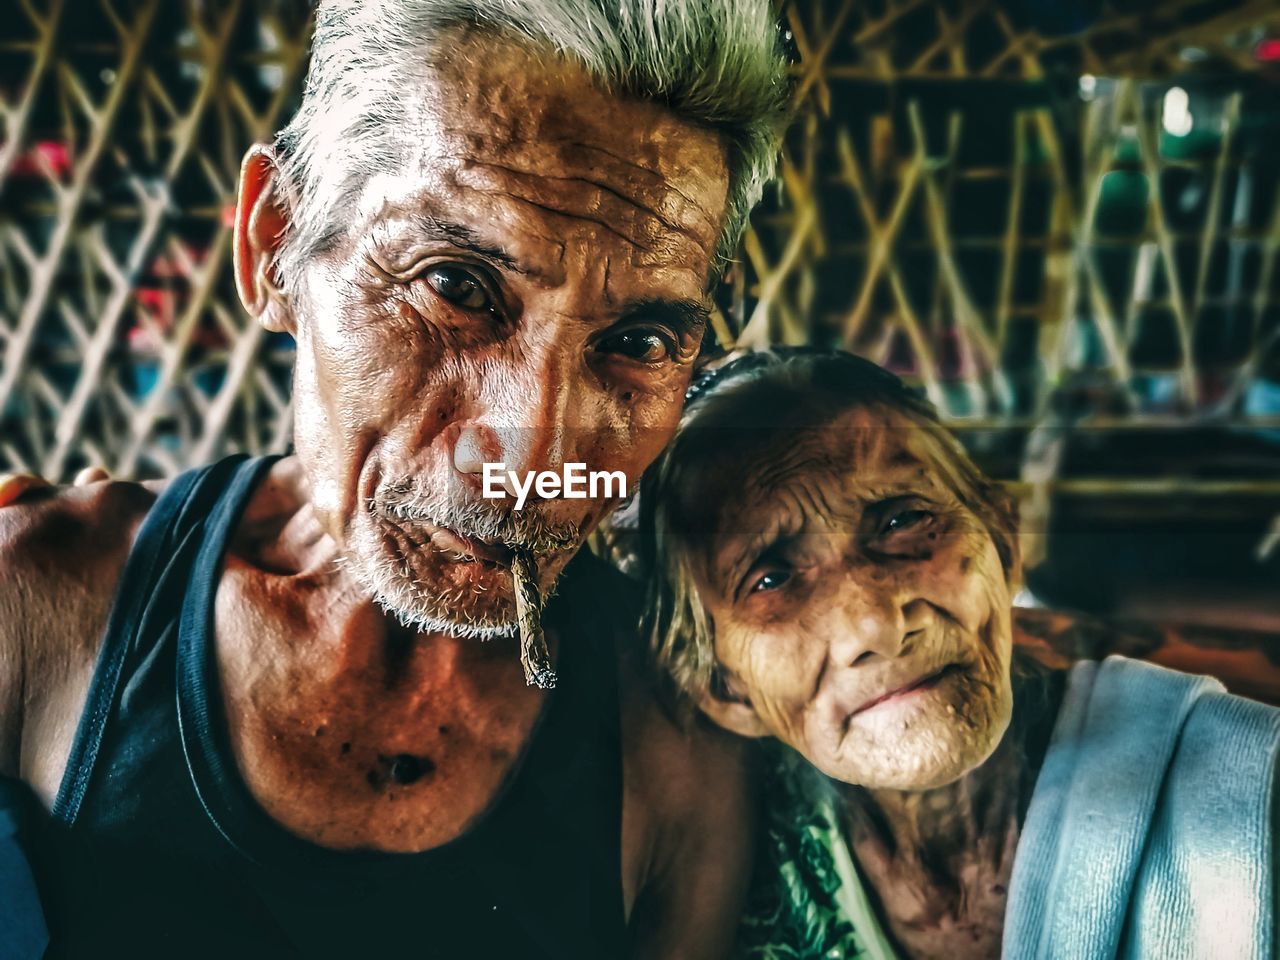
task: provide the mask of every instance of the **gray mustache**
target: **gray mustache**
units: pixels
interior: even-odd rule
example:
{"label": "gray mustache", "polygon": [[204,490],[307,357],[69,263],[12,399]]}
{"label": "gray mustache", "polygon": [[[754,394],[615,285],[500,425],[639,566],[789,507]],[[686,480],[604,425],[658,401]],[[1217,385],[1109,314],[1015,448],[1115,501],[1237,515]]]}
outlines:
{"label": "gray mustache", "polygon": [[371,506],[398,520],[431,524],[447,528],[468,537],[502,544],[537,554],[553,553],[575,548],[582,540],[580,525],[549,518],[534,508],[527,507],[518,513],[505,511],[486,502],[460,499],[441,492],[423,489],[411,479],[386,483],[373,499]]}

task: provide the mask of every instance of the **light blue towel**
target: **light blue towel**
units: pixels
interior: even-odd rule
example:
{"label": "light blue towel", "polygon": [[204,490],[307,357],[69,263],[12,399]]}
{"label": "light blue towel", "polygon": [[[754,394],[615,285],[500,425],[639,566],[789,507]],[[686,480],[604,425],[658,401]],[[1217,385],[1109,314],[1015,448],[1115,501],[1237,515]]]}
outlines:
{"label": "light blue towel", "polygon": [[1274,815],[1280,754],[1280,710],[1226,694],[1218,682],[1119,657],[1075,665],[1018,844],[1008,902],[1003,951],[1006,960],[1112,960],[1116,957],[1215,960],[1270,960],[1277,955]]}

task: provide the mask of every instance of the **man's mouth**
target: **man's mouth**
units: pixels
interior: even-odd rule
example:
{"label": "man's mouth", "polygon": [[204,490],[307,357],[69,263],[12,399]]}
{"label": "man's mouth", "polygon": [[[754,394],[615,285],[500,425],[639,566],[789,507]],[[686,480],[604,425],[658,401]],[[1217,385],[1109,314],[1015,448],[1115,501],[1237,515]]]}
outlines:
{"label": "man's mouth", "polygon": [[909,683],[891,690],[864,702],[849,714],[850,718],[856,716],[887,702],[936,687],[947,678],[963,670],[960,664],[953,663],[931,672]]}
{"label": "man's mouth", "polygon": [[498,566],[509,567],[511,563],[512,551],[508,545],[499,541],[488,541],[475,537],[469,536],[448,528],[432,524],[423,524],[423,529],[428,533],[432,545],[443,551],[460,556],[465,561],[477,561]]}
{"label": "man's mouth", "polygon": [[411,542],[421,547],[428,544],[439,551],[457,558],[464,562],[480,563],[486,566],[510,568],[512,548],[504,542],[485,539],[466,534],[450,528],[424,520],[410,521],[384,516],[383,519]]}

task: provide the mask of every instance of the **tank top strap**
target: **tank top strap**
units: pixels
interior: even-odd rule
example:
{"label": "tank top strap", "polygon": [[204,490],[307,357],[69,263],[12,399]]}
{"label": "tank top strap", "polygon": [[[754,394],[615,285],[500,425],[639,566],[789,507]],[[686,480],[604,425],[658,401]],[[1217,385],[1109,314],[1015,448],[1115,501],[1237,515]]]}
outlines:
{"label": "tank top strap", "polygon": [[127,558],[118,583],[83,710],[53,810],[53,817],[67,826],[74,825],[92,778],[109,720],[118,707],[122,677],[128,676],[130,664],[146,658],[161,640],[179,612],[188,575],[203,537],[200,535],[219,501],[244,493],[277,457],[252,458],[237,454],[212,465],[187,471],[168,484],[146,515]]}

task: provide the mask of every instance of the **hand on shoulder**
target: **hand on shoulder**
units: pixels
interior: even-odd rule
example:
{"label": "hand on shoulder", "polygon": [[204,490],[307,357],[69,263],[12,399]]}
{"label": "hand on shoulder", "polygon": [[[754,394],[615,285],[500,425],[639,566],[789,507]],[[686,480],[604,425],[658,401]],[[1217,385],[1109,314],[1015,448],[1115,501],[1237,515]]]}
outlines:
{"label": "hand on shoulder", "polygon": [[155,492],[140,484],[102,480],[101,472],[72,486],[53,486],[33,475],[0,478],[0,649],[0,774],[22,776],[47,803],[55,790],[70,737],[80,710],[120,573],[142,520],[155,500]]}
{"label": "hand on shoulder", "polygon": [[0,512],[0,561],[12,575],[22,580],[24,572],[52,583],[67,579],[80,580],[84,572],[96,568],[103,559],[121,560],[127,552],[137,525],[155,500],[154,485],[110,480],[105,470],[92,468],[78,474],[73,484],[57,486],[34,474],[0,474]]}
{"label": "hand on shoulder", "polygon": [[[16,503],[30,491],[50,488],[52,484],[38,475],[26,473],[0,473],[0,507]],[[89,467],[79,472],[73,480],[73,486],[82,486],[111,479],[108,471],[100,467]]]}

